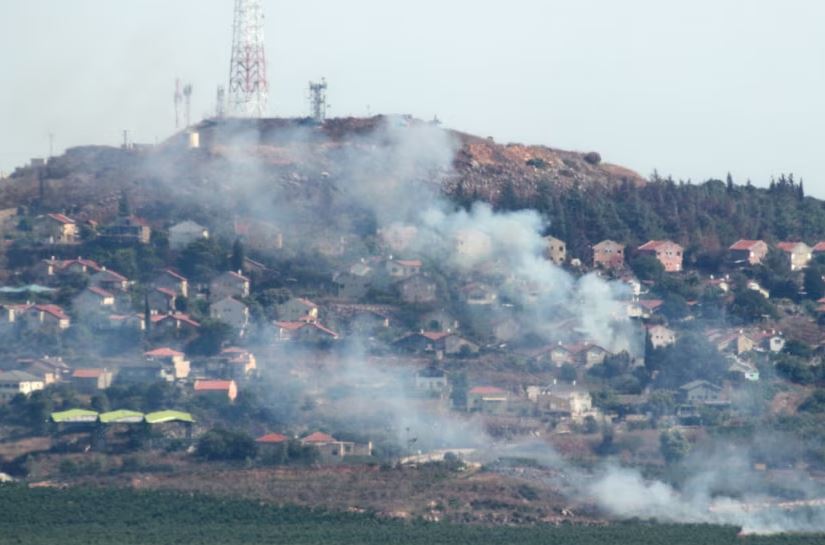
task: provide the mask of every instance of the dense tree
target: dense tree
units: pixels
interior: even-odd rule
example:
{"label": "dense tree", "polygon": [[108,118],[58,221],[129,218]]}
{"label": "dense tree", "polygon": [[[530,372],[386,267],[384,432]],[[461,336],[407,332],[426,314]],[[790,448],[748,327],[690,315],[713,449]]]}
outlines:
{"label": "dense tree", "polygon": [[818,266],[812,266],[805,270],[803,284],[806,295],[809,299],[817,300],[825,296],[825,282],[823,279],[823,269]]}
{"label": "dense tree", "polygon": [[766,318],[771,318],[776,316],[776,311],[772,304],[763,296],[759,292],[749,289],[745,289],[737,292],[728,307],[728,311],[734,316],[738,317],[740,321],[747,324],[759,322]]}
{"label": "dense tree", "polygon": [[681,432],[677,430],[669,430],[663,432],[660,436],[660,450],[665,460],[669,464],[677,463],[682,460],[690,452],[690,444]]}
{"label": "dense tree", "polygon": [[200,457],[207,460],[242,460],[254,458],[257,452],[257,447],[253,438],[246,433],[220,428],[216,428],[205,433],[198,441],[196,447],[196,454]]}
{"label": "dense tree", "polygon": [[187,354],[203,356],[211,356],[219,353],[225,343],[229,341],[233,336],[233,331],[231,326],[223,322],[212,319],[207,319],[202,322],[198,331],[198,336],[187,344],[185,348]]}

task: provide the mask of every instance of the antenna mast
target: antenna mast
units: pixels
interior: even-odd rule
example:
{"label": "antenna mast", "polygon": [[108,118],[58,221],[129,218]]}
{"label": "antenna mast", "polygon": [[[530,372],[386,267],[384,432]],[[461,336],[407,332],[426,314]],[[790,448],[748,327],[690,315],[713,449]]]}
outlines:
{"label": "antenna mast", "polygon": [[182,93],[181,86],[181,82],[179,78],[175,80],[174,109],[175,107],[175,128],[178,129],[180,128],[180,110],[183,98]]}
{"label": "antenna mast", "polygon": [[325,78],[322,78],[320,82],[309,82],[309,98],[311,115],[314,121],[318,123],[322,123],[326,120],[327,102],[326,93],[328,85]]}
{"label": "antenna mast", "polygon": [[226,94],[225,87],[221,85],[217,87],[216,102],[216,117],[220,119],[225,117],[226,101]]}
{"label": "antenna mast", "polygon": [[191,125],[191,99],[193,88],[191,84],[188,84],[183,87],[183,93],[185,100],[185,126],[188,127]]}
{"label": "antenna mast", "polygon": [[229,84],[229,101],[228,108],[230,115],[242,117],[263,117],[267,111],[269,85],[267,80],[266,61],[264,45],[264,20],[262,0],[235,0],[233,35]]}

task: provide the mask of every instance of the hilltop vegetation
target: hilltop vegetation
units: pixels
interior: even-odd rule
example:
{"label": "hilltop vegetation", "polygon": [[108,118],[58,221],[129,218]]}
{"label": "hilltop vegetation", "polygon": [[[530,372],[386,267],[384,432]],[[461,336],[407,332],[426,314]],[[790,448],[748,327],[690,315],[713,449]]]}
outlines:
{"label": "hilltop vegetation", "polygon": [[[640,185],[627,182],[610,187],[580,184],[570,189],[557,186],[550,179],[539,185],[536,193],[525,193],[518,184],[507,182],[496,200],[497,207],[506,210],[533,208],[539,210],[550,220],[550,233],[567,242],[572,254],[589,262],[591,245],[605,239],[623,241],[630,249],[650,239],[671,239],[686,247],[686,267],[695,265],[715,268],[722,261],[724,250],[738,239],[761,239],[770,242],[785,240],[804,240],[814,244],[825,237],[825,207],[820,200],[805,196],[803,182],[794,180],[793,175],[781,176],[766,188],[758,188],[750,184],[737,185],[729,175],[727,181],[712,180],[699,184],[680,182],[654,174],[648,184]],[[453,197],[460,204],[469,205],[476,197],[458,188]]]}

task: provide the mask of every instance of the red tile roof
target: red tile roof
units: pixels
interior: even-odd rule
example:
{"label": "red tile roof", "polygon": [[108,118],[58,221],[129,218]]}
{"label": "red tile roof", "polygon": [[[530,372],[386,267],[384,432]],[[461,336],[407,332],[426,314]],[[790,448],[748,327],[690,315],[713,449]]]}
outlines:
{"label": "red tile roof", "polygon": [[112,279],[122,282],[125,281],[129,281],[126,277],[114,271],[106,269],[99,271],[102,275],[108,276]]}
{"label": "red tile roof", "polygon": [[640,300],[639,305],[649,310],[654,310],[658,308],[663,305],[663,300],[655,299],[649,300]]}
{"label": "red tile roof", "polygon": [[181,275],[169,269],[164,269],[166,270],[161,271],[161,274],[165,274],[174,278],[180,281],[187,281],[187,279]]}
{"label": "red tile roof", "polygon": [[750,250],[754,248],[757,244],[764,243],[760,240],[747,240],[743,239],[738,241],[729,247],[729,250]]}
{"label": "red tile roof", "polygon": [[110,297],[114,297],[114,295],[107,291],[103,289],[98,287],[93,286],[88,288],[88,291],[95,294],[105,298]]}
{"label": "red tile roof", "polygon": [[155,291],[160,293],[170,298],[176,298],[177,296],[176,292],[166,288],[162,288],[158,287],[160,288],[155,288]]}
{"label": "red tile roof", "polygon": [[106,373],[106,369],[92,368],[88,368],[84,369],[76,369],[72,374],[72,378],[98,378]]}
{"label": "red tile roof", "polygon": [[797,246],[805,243],[799,242],[789,242],[780,242],[776,244],[776,247],[781,250],[787,252],[791,252],[795,250]]}
{"label": "red tile roof", "polygon": [[674,243],[670,241],[660,240],[651,240],[642,245],[637,249],[640,251],[657,250],[669,244],[679,246]]}
{"label": "red tile roof", "polygon": [[172,349],[167,347],[162,347],[144,353],[144,356],[152,358],[153,357],[165,358],[176,357],[184,356],[184,353]]}
{"label": "red tile roof", "polygon": [[469,392],[470,394],[481,395],[506,395],[507,393],[505,390],[497,387],[489,386],[478,386],[473,388]]}
{"label": "red tile roof", "polygon": [[819,241],[812,249],[813,253],[825,252],[825,241]]}
{"label": "red tile roof", "polygon": [[256,441],[258,443],[271,444],[275,444],[287,442],[290,438],[282,434],[276,433],[270,433],[257,438]]}
{"label": "red tile roof", "polygon": [[249,351],[245,349],[238,347],[226,347],[228,348],[224,348],[221,352],[223,354],[244,354],[249,353]]}
{"label": "red tile roof", "polygon": [[76,224],[75,220],[72,219],[62,214],[58,213],[49,213],[48,217],[60,223],[67,224]]}
{"label": "red tile roof", "polygon": [[306,443],[327,443],[336,442],[336,439],[330,435],[320,432],[315,432],[303,438],[302,441]]}
{"label": "red tile roof", "polygon": [[62,308],[56,305],[43,304],[41,305],[35,305],[33,308],[53,316],[54,317],[61,320],[70,318],[66,315]]}
{"label": "red tile roof", "polygon": [[417,259],[411,260],[395,260],[395,262],[405,267],[419,268],[422,267],[422,261]]}
{"label": "red tile roof", "polygon": [[194,387],[194,391],[228,391],[235,381],[227,380],[196,380]]}

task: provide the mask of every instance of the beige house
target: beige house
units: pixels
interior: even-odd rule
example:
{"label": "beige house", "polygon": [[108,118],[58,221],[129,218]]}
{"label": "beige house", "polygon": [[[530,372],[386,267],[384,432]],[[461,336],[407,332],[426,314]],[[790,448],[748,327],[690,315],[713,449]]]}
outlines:
{"label": "beige house", "polygon": [[210,300],[217,301],[229,297],[233,297],[244,298],[249,296],[250,292],[250,280],[239,272],[228,271],[221,274],[212,279],[210,283]]}
{"label": "beige house", "polygon": [[232,297],[228,297],[210,305],[210,314],[211,318],[226,323],[243,334],[249,323],[249,309],[246,304]]}
{"label": "beige house", "polygon": [[158,274],[153,281],[153,285],[157,288],[162,288],[173,291],[179,296],[184,298],[188,298],[188,280],[181,275],[169,269],[165,269]]}
{"label": "beige house", "polygon": [[592,397],[588,391],[574,385],[554,384],[546,387],[531,386],[527,388],[527,395],[529,400],[536,404],[537,408],[543,412],[558,414],[578,419],[583,417],[593,412]]}
{"label": "beige house", "polygon": [[133,243],[148,244],[151,238],[151,228],[147,222],[141,218],[133,216],[121,217],[102,229],[101,237],[121,243],[129,244]]}
{"label": "beige house", "polygon": [[176,303],[177,295],[175,291],[165,288],[156,287],[147,294],[147,301],[150,310],[162,313],[170,312],[176,310]]}
{"label": "beige house", "polygon": [[422,268],[422,262],[416,259],[412,260],[389,259],[386,263],[386,270],[390,277],[398,279],[403,278],[408,278],[420,273]]}
{"label": "beige house", "polygon": [[113,378],[113,373],[107,369],[93,368],[88,368],[84,369],[75,369],[71,376],[71,381],[77,391],[84,394],[93,394],[100,390],[108,389],[111,386]]}
{"label": "beige house", "polygon": [[73,244],[77,242],[79,233],[77,223],[72,219],[62,214],[56,213],[52,213],[36,218],[34,222],[33,229],[35,236],[42,241],[48,244]]}
{"label": "beige house", "polygon": [[92,286],[84,290],[73,299],[72,306],[77,316],[87,319],[93,318],[106,313],[111,313],[115,307],[115,298],[113,294],[101,288]]}
{"label": "beige house", "polygon": [[124,276],[114,271],[103,269],[103,270],[93,273],[89,280],[89,285],[101,288],[109,292],[126,292],[129,288],[129,280]]}
{"label": "beige house", "polygon": [[731,263],[740,263],[752,265],[758,265],[767,256],[768,250],[768,246],[763,240],[743,240],[738,241],[729,247],[728,252],[728,258]]}
{"label": "beige house", "polygon": [[619,243],[608,239],[600,242],[593,246],[593,266],[609,269],[619,269],[624,267],[624,257],[625,245]]}
{"label": "beige house", "polygon": [[469,390],[467,394],[467,410],[481,412],[488,414],[504,414],[507,410],[509,399],[509,393],[505,390],[497,387],[489,386],[478,386]]}
{"label": "beige house", "polygon": [[227,347],[221,351],[219,358],[223,363],[228,372],[227,376],[231,376],[236,379],[243,379],[248,377],[254,373],[257,368],[257,363],[256,358],[251,351],[237,347]]}
{"label": "beige house", "polygon": [[26,329],[30,331],[39,331],[58,332],[66,330],[70,327],[70,319],[60,306],[47,304],[41,305],[34,305],[28,308],[21,316],[21,322]]}
{"label": "beige house", "polygon": [[638,252],[642,255],[649,255],[653,256],[663,265],[665,272],[681,272],[683,264],[683,247],[676,243],[668,240],[651,240],[639,247]]}
{"label": "beige house", "polygon": [[312,342],[333,341],[339,338],[339,334],[331,330],[316,322],[299,321],[293,322],[275,321],[275,338],[279,341],[291,341]]}
{"label": "beige house", "polygon": [[22,371],[8,371],[6,372],[0,372],[0,403],[6,403],[16,396],[20,394],[28,396],[34,391],[43,390],[45,386],[44,381],[40,378]]}
{"label": "beige house", "polygon": [[775,245],[778,249],[785,253],[791,271],[801,270],[807,267],[811,260],[813,255],[813,249],[803,242],[780,242]]}
{"label": "beige house", "polygon": [[556,265],[562,265],[566,260],[566,246],[565,242],[552,236],[546,236],[544,239],[546,243],[545,256]]}
{"label": "beige house", "polygon": [[190,375],[191,364],[186,358],[184,353],[172,349],[167,347],[162,347],[144,353],[144,356],[147,360],[161,362],[164,366],[166,371],[176,380],[186,379]]}
{"label": "beige house", "polygon": [[287,321],[291,322],[300,321],[317,321],[319,316],[319,310],[317,305],[308,299],[302,298],[291,298],[285,302],[276,306],[276,312],[280,321]]}
{"label": "beige house", "polygon": [[367,457],[372,455],[372,443],[360,444],[347,441],[340,441],[325,433],[319,432],[315,432],[301,439],[302,445],[316,448],[319,453],[321,463],[328,464],[334,464],[341,463],[346,457],[357,456],[363,456]]}
{"label": "beige house", "polygon": [[676,333],[672,330],[666,327],[659,325],[648,327],[648,337],[653,348],[663,348],[675,344],[676,340]]}
{"label": "beige house", "polygon": [[230,402],[234,402],[237,397],[238,393],[237,385],[234,380],[196,380],[194,386],[194,392],[196,396],[209,397],[216,399],[226,399]]}

